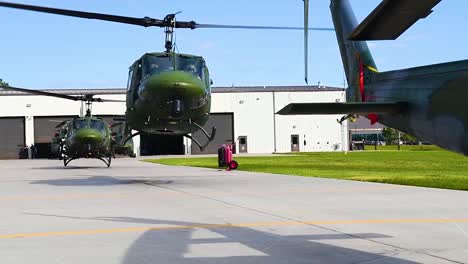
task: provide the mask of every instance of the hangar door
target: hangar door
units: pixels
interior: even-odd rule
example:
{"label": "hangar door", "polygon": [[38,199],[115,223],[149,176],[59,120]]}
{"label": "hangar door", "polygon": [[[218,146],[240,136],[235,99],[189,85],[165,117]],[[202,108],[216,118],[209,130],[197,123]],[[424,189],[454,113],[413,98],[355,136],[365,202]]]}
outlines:
{"label": "hangar door", "polygon": [[68,120],[72,120],[74,116],[48,116],[44,117],[34,117],[34,140],[37,153],[37,158],[51,158],[51,142],[54,135],[56,131],[56,126],[62,122]]}
{"label": "hangar door", "polygon": [[0,159],[14,159],[19,158],[19,153],[25,143],[25,122],[24,117],[13,117],[11,118],[0,118]]}
{"label": "hangar door", "polygon": [[[191,150],[193,154],[216,154],[219,147],[223,144],[232,144],[234,136],[234,118],[233,113],[211,113],[208,122],[204,125],[204,129],[210,134],[213,126],[217,127],[216,128],[216,135],[214,139],[206,148],[202,153],[199,148],[196,144],[192,142]],[[203,144],[207,140],[200,130],[193,134],[193,137]]]}

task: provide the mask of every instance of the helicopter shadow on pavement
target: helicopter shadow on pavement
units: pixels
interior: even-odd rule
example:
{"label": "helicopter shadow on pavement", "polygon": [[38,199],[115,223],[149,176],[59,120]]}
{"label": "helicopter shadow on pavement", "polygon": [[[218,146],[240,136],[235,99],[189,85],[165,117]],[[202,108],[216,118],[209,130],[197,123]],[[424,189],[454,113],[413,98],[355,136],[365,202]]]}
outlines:
{"label": "helicopter shadow on pavement", "polygon": [[[212,228],[208,227],[200,229],[195,228],[176,230],[163,230],[147,231],[136,240],[128,249],[121,264],[152,263],[155,259],[160,263],[182,263],[186,264],[199,263],[218,264],[251,263],[263,263],[267,264],[280,263],[358,263],[382,260],[386,263],[416,263],[392,257],[397,254],[398,250],[387,250],[385,255],[378,254],[321,243],[316,241],[360,239],[358,240],[369,240],[377,238],[386,238],[390,237],[382,234],[368,233],[350,234],[323,232],[326,234],[300,235],[282,235],[252,228],[240,227]],[[118,221],[163,225],[201,226],[206,226],[206,224],[177,221],[172,221],[130,218],[113,218]],[[208,231],[216,236],[197,238],[194,234],[199,230]]]}
{"label": "helicopter shadow on pavement", "polygon": [[[323,232],[322,234],[302,235],[283,235],[267,232],[265,228],[261,230],[245,227],[217,227],[204,223],[125,217],[100,217],[88,218],[68,216],[39,214],[32,214],[36,215],[74,219],[107,221],[142,224],[160,226],[183,226],[179,229],[162,229],[146,231],[128,247],[121,264],[163,263],[181,263],[185,264],[206,263],[211,264],[263,263],[267,264],[278,263],[385,263],[409,264],[418,263],[394,257],[402,250],[388,246],[384,249],[375,249],[380,253],[374,253],[327,244],[327,241],[353,240],[381,246],[378,242],[372,242],[373,239],[391,237],[386,235],[374,233],[354,233],[350,234],[334,232],[315,226],[310,227]],[[201,231],[206,233],[201,236],[195,234]]]}
{"label": "helicopter shadow on pavement", "polygon": [[[152,181],[141,179],[143,180],[135,179],[120,179],[108,176],[91,176],[93,177],[81,178],[69,178],[55,179],[41,180],[30,182],[30,184],[43,184],[55,186],[109,186],[118,185],[137,184],[156,185],[165,184],[169,184],[174,181],[160,180],[161,181],[155,180],[150,180]],[[85,176],[90,176],[88,175],[82,175]]]}
{"label": "helicopter shadow on pavement", "polygon": [[104,166],[70,166],[64,167],[63,165],[61,166],[43,167],[34,167],[31,169],[42,170],[71,170],[88,169],[105,169],[109,170],[110,169]]}

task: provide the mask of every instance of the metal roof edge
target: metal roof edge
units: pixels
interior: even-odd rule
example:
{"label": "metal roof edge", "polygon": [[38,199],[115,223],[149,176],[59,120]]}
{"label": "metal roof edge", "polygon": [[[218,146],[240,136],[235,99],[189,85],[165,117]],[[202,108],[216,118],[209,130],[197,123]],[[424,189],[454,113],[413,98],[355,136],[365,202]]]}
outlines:
{"label": "metal roof edge", "polygon": [[318,92],[325,91],[344,91],[345,89],[343,88],[320,86],[241,86],[239,87],[234,86],[230,87],[213,87],[212,90],[215,93],[229,93],[252,92],[310,92],[314,91],[315,92],[320,91]]}
{"label": "metal roof edge", "polygon": [[[231,93],[266,92],[312,92],[335,91],[342,91],[346,90],[343,88],[320,86],[252,86],[234,86],[230,87],[212,87],[212,93]],[[90,94],[101,95],[126,94],[126,88],[103,88],[101,89],[37,89],[43,91],[69,95],[81,95]],[[23,96],[32,95],[25,92],[2,90],[0,88],[0,96]]]}

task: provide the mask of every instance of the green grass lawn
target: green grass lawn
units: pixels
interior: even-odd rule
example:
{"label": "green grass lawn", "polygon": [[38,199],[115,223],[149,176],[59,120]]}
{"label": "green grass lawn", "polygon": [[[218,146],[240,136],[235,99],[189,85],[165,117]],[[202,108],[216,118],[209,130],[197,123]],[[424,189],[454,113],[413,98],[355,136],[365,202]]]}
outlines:
{"label": "green grass lawn", "polygon": [[[234,157],[240,163],[238,170],[271,173],[330,178],[387,183],[420,186],[464,190],[468,190],[468,158],[461,155],[442,150],[433,146],[403,146],[401,151],[392,150],[392,146],[381,147],[379,151],[374,151],[373,147],[363,152],[350,152],[346,154],[338,152],[304,153],[263,157]],[[217,168],[217,158],[176,158],[149,160],[146,161],[169,165],[190,166],[212,168]]]}

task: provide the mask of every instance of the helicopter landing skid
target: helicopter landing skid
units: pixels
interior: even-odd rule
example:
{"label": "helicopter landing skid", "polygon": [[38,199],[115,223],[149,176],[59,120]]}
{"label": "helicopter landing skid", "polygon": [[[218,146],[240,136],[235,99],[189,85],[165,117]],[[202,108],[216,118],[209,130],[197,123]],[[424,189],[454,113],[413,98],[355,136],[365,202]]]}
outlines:
{"label": "helicopter landing skid", "polygon": [[75,160],[75,158],[69,158],[65,156],[63,158],[64,167],[68,167],[66,166],[73,160]]}
{"label": "helicopter landing skid", "polygon": [[208,144],[214,140],[216,133],[216,127],[212,127],[211,135],[202,127],[195,123],[193,123],[197,128],[201,130],[203,134],[207,137],[208,140],[202,145],[198,140],[194,138],[190,135],[184,135],[185,137],[190,139],[199,147],[200,151],[204,151],[204,150],[208,145]]}
{"label": "helicopter landing skid", "polygon": [[133,134],[130,134],[132,135],[126,137],[124,141],[123,139],[123,144],[121,145],[124,145],[129,140],[136,136],[140,135],[142,133],[139,131]]}
{"label": "helicopter landing skid", "polygon": [[111,164],[112,157],[110,156],[108,157],[106,158],[108,159],[101,158],[103,157],[99,157],[98,159],[104,162],[107,166],[109,168]]}
{"label": "helicopter landing skid", "polygon": [[[100,157],[96,158],[104,162],[107,166],[109,168],[111,164],[112,156],[110,156],[106,158]],[[64,167],[68,167],[66,166],[72,161],[77,159],[79,158],[72,158],[64,157],[63,159]]]}

